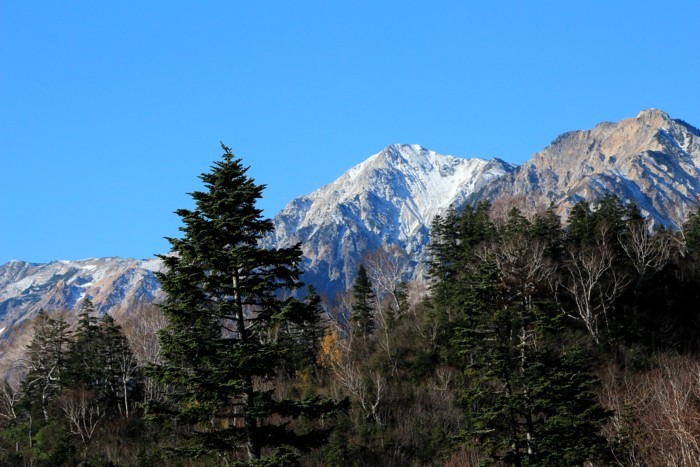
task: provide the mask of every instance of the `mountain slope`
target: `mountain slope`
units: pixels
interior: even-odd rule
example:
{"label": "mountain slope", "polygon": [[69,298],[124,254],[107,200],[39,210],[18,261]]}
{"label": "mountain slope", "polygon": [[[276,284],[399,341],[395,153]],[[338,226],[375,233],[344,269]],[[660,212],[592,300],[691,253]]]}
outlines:
{"label": "mountain slope", "polygon": [[600,123],[591,130],[568,132],[555,139],[552,143],[521,166],[517,171],[472,195],[471,202],[481,199],[496,201],[510,198],[527,210],[541,209],[553,203],[561,215],[565,216],[572,205],[581,199],[594,200],[608,193],[614,193],[624,200],[634,200],[646,215],[651,216],[656,223],[678,227],[686,216],[689,208],[700,203],[700,130],[680,120],[673,120],[664,112],[654,109],[639,112],[637,117],[623,120],[617,123]]}
{"label": "mountain slope", "polygon": [[[275,231],[264,243],[270,247],[282,247],[301,242],[304,255],[305,280],[332,299],[336,292],[348,290],[364,256],[382,246],[393,245],[405,252],[408,259],[405,278],[409,278],[426,253],[429,228],[435,216],[444,212],[451,205],[459,206],[486,199],[506,206],[515,205],[530,211],[546,208],[552,202],[564,218],[572,205],[580,199],[592,200],[611,192],[626,200],[633,200],[658,223],[676,226],[686,217],[686,213],[700,204],[700,130],[659,110],[652,109],[616,123],[602,123],[589,130],[564,133],[519,168],[499,160],[465,159],[442,155],[416,145],[391,145],[350,170],[333,182],[308,195],[295,198],[274,219]],[[160,267],[160,260],[142,261],[114,258],[68,261],[57,261],[47,264],[32,264],[15,260],[0,267],[0,337],[42,308],[72,310],[83,296],[91,297],[100,311],[118,315],[136,303],[154,301],[160,293],[153,271]]]}
{"label": "mountain slope", "polygon": [[331,298],[334,293],[348,288],[364,255],[384,245],[397,245],[409,255],[415,265],[422,257],[428,238],[428,230],[435,216],[445,212],[449,206],[463,204],[468,196],[498,178],[513,171],[515,167],[500,160],[466,159],[443,155],[416,145],[391,145],[353,168],[335,181],[308,195],[294,199],[274,218],[275,232],[267,241],[270,246],[289,246],[301,241],[305,259],[306,281],[316,285],[325,284],[324,290]]}
{"label": "mountain slope", "polygon": [[19,261],[12,261],[0,267],[0,334],[34,316],[42,309],[49,311],[60,310],[73,310],[84,297],[90,298],[101,313],[109,313],[117,316],[136,304],[154,302],[161,294],[154,272],[162,266],[160,260],[143,261],[115,258],[101,258],[76,261],[56,261],[46,264],[35,264]]}

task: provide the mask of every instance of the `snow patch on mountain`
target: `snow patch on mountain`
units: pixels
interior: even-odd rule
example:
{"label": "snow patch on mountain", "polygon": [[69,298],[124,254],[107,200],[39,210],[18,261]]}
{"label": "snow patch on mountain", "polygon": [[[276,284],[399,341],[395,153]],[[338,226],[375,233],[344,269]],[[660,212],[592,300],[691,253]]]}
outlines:
{"label": "snow patch on mountain", "polygon": [[413,257],[413,265],[420,259],[428,239],[428,230],[436,215],[442,214],[452,205],[461,205],[468,195],[495,179],[513,171],[515,167],[500,160],[466,159],[440,154],[417,145],[395,144],[388,147],[352,168],[336,180],[307,195],[292,200],[274,219],[275,231],[266,242],[268,246],[285,247],[301,242],[305,260],[306,280],[318,286],[326,285],[330,279],[331,284],[325,288],[330,294],[348,288],[364,255],[382,246],[396,245]]}
{"label": "snow patch on mountain", "polygon": [[118,258],[92,258],[78,261],[59,260],[44,264],[36,264],[18,261],[12,261],[0,267],[0,325],[8,329],[36,315],[41,308],[49,312],[56,310],[73,311],[83,298],[90,298],[101,313],[119,314],[139,303],[149,303],[158,299],[162,293],[154,273],[162,268],[162,262],[158,259],[143,261]]}

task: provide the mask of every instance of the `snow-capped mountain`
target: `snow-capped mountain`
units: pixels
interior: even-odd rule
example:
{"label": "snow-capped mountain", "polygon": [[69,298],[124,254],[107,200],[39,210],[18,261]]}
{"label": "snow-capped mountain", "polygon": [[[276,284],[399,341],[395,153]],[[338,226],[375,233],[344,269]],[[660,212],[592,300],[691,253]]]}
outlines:
{"label": "snow-capped mountain", "polygon": [[[486,199],[506,206],[515,205],[530,211],[542,209],[553,203],[565,220],[569,208],[580,199],[594,200],[607,193],[614,193],[624,200],[633,200],[659,223],[678,226],[689,211],[700,205],[700,130],[659,110],[652,109],[616,123],[600,123],[591,130],[566,132],[519,168],[499,160],[465,159],[439,154],[416,145],[391,145],[348,171],[335,181],[306,196],[295,198],[273,219],[275,230],[263,243],[269,247],[282,247],[301,242],[304,255],[305,282],[313,284],[331,300],[336,292],[348,290],[364,256],[383,246],[393,246],[405,252],[409,262],[406,271],[406,279],[425,258],[430,226],[436,215],[443,213],[452,205],[457,206]],[[160,260],[142,261],[114,258],[34,264],[14,260],[0,267],[0,339],[39,310],[73,309],[82,297],[89,297],[101,312],[118,315],[138,303],[156,300],[161,295],[154,272],[162,266]]]}
{"label": "snow-capped mountain", "polygon": [[429,238],[428,230],[436,215],[443,213],[452,205],[462,205],[469,195],[481,189],[496,179],[513,171],[515,167],[500,160],[466,159],[440,154],[417,145],[391,145],[348,171],[335,181],[308,195],[293,199],[274,219],[275,231],[266,243],[279,247],[288,246],[301,242],[305,259],[306,281],[318,286],[331,297],[334,292],[345,290],[350,286],[363,256],[383,245],[396,245],[408,254],[414,265],[421,260]]}
{"label": "snow-capped mountain", "polygon": [[593,201],[608,193],[613,193],[623,200],[634,200],[645,215],[651,216],[656,223],[678,227],[687,216],[688,210],[700,204],[700,130],[680,120],[671,119],[665,112],[653,108],[640,112],[637,116],[614,123],[600,123],[591,130],[568,132],[558,137],[547,147],[521,166],[518,170],[476,193],[470,198],[471,202],[485,198],[494,201],[506,199],[528,210],[542,209],[553,203],[564,218],[573,204],[582,199]]}
{"label": "snow-capped mountain", "polygon": [[77,261],[56,261],[46,264],[35,264],[19,261],[11,261],[0,268],[0,334],[9,332],[11,328],[34,316],[43,308],[47,311],[62,310],[74,310],[81,300],[87,296],[101,313],[110,313],[115,317],[140,303],[151,303],[161,295],[158,282],[154,274],[161,266],[160,260],[140,261],[131,259],[111,258],[94,258]]}

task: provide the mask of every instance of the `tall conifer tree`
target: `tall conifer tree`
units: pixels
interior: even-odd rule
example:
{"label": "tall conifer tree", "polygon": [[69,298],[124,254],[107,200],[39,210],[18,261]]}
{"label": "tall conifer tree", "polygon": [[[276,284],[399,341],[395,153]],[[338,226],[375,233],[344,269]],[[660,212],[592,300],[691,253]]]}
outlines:
{"label": "tall conifer tree", "polygon": [[68,374],[68,387],[98,392],[102,392],[104,384],[104,368],[103,355],[100,348],[103,342],[98,322],[97,312],[94,305],[89,299],[85,297],[80,304],[80,310],[77,328],[74,333],[74,340],[71,345],[67,356]]}
{"label": "tall conifer tree", "polygon": [[57,320],[52,318],[42,309],[33,323],[34,336],[27,348],[27,358],[26,363],[28,371],[23,383],[23,399],[31,414],[39,410],[45,422],[50,418],[51,406],[54,400],[60,393],[65,384],[66,363],[65,356],[70,335],[67,324],[60,314]]}
{"label": "tall conifer tree", "polygon": [[352,308],[352,319],[355,323],[359,331],[360,335],[366,337],[372,334],[376,325],[373,314],[374,310],[373,306],[375,297],[372,287],[372,283],[364,266],[360,264],[357,276],[353,285],[353,294],[354,302]]}
{"label": "tall conifer tree", "polygon": [[263,249],[259,241],[274,228],[271,221],[262,217],[262,211],[255,206],[264,188],[247,175],[247,169],[223,144],[223,160],[214,163],[211,172],[200,175],[206,190],[192,193],[196,208],[175,211],[182,219],[182,238],[169,238],[172,254],[161,256],[167,269],[158,276],[167,297],[162,308],[170,323],[160,335],[164,364],[152,369],[153,377],[172,388],[167,407],[151,406],[155,413],[173,413],[177,425],[189,427],[186,443],[179,443],[184,453],[195,457],[212,452],[236,460],[290,462],[304,449],[313,441],[322,442],[325,437],[311,430],[300,436],[289,423],[300,415],[312,420],[337,407],[332,403],[318,400],[282,400],[275,394],[273,380],[284,360],[285,344],[274,339],[274,330],[287,322],[303,322],[304,317],[296,316],[304,307],[289,305],[293,299],[281,300],[281,294],[299,288],[300,246],[273,250]]}
{"label": "tall conifer tree", "polygon": [[461,310],[453,332],[452,347],[461,357],[465,378],[460,400],[465,410],[465,425],[460,437],[486,455],[485,462],[513,465],[575,465],[606,459],[606,443],[598,431],[607,414],[598,406],[593,391],[596,381],[587,373],[588,363],[577,348],[562,348],[560,340],[563,332],[561,313],[551,296],[551,277],[555,272],[555,265],[549,255],[557,251],[558,236],[541,221],[535,225],[514,209],[509,212],[505,223],[492,230],[498,234],[480,240],[472,235],[473,229],[464,229],[460,243],[465,249],[462,271],[456,278],[453,290]]}

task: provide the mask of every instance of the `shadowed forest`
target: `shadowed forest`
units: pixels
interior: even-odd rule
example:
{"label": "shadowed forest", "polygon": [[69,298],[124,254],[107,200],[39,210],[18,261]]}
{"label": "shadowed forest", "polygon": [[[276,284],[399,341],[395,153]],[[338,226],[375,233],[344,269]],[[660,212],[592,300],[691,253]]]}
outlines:
{"label": "shadowed forest", "polygon": [[195,208],[179,210],[182,237],[169,239],[172,252],[161,256],[167,268],[158,277],[166,296],[164,303],[132,309],[120,323],[97,313],[89,300],[83,301],[77,325],[69,326],[66,313],[43,312],[29,324],[34,335],[23,359],[5,368],[0,399],[0,463],[4,465],[138,465],[142,466],[275,465],[435,465],[454,466],[499,465],[700,465],[700,210],[689,217],[679,232],[650,226],[636,206],[612,196],[577,203],[565,220],[550,210],[528,217],[514,208],[481,204],[450,211],[433,222],[426,281],[403,283],[406,254],[397,248],[383,248],[365,256],[352,289],[337,297],[322,297],[300,282],[300,247],[265,250],[258,243],[273,227],[256,206],[264,188],[246,175],[247,168],[224,146],[224,154],[201,179],[205,190],[192,193]]}

